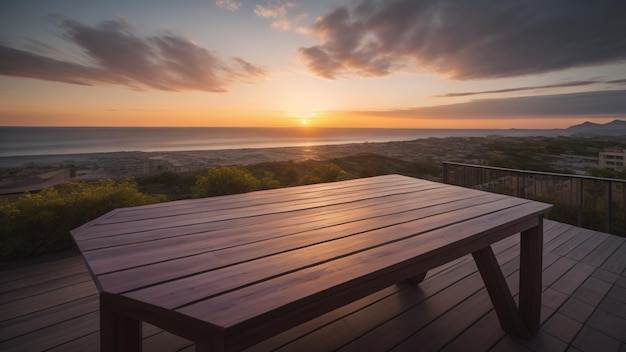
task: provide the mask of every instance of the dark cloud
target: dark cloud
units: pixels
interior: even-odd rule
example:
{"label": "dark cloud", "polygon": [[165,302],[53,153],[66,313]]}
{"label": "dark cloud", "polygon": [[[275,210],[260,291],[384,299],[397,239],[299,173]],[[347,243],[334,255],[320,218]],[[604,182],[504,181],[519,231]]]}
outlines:
{"label": "dark cloud", "polygon": [[464,103],[396,110],[380,111],[358,111],[352,113],[364,115],[410,118],[461,119],[491,119],[524,118],[569,117],[577,116],[594,117],[626,116],[626,90],[610,90],[604,91],[550,95],[495,99],[482,99]]}
{"label": "dark cloud", "polygon": [[222,59],[215,53],[199,46],[187,38],[168,32],[153,37],[140,37],[135,34],[129,24],[123,19],[102,22],[96,27],[87,26],[70,19],[62,19],[59,23],[67,40],[77,45],[86,56],[86,62],[80,62],[64,59],[54,58],[44,55],[0,45],[0,75],[23,77],[85,85],[121,85],[141,90],[150,89],[173,91],[194,90],[216,92],[224,92],[229,84],[236,82],[254,82],[266,78],[266,69],[252,64],[241,58]]}
{"label": "dark cloud", "polygon": [[469,92],[451,93],[435,96],[438,97],[458,97],[475,95],[486,94],[500,93],[521,92],[519,91],[537,90],[554,88],[573,87],[577,87],[595,85],[603,83],[608,84],[614,84],[621,85],[626,84],[626,79],[618,79],[616,80],[594,80],[574,81],[547,85],[535,86],[520,87],[503,89],[482,91]]}
{"label": "dark cloud", "polygon": [[359,4],[353,8],[341,7],[317,19],[310,31],[321,39],[321,45],[300,49],[300,53],[309,70],[319,76],[331,79],[352,75],[367,76],[383,76],[409,65],[439,73],[458,80],[510,77],[552,71],[581,66],[594,65],[623,61],[626,56],[626,2],[622,0],[556,0],[552,1],[484,0],[465,1],[447,0],[360,0]]}

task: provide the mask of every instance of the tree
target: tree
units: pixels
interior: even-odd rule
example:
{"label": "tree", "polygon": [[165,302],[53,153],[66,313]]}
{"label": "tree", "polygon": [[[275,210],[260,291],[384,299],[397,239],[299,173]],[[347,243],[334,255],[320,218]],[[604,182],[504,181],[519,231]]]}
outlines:
{"label": "tree", "polygon": [[196,182],[192,189],[193,196],[197,198],[203,197],[242,193],[261,189],[261,184],[249,171],[242,167],[230,166],[215,168],[209,169],[206,175],[201,175],[196,177]]}
{"label": "tree", "polygon": [[279,181],[275,179],[275,175],[273,172],[269,171],[264,171],[264,175],[262,179],[260,181],[260,188],[264,190],[280,188],[281,187],[281,183]]}
{"label": "tree", "polygon": [[331,182],[346,180],[348,177],[347,173],[343,170],[337,165],[333,163],[329,163],[317,167],[311,172],[304,177],[303,183],[308,184]]}

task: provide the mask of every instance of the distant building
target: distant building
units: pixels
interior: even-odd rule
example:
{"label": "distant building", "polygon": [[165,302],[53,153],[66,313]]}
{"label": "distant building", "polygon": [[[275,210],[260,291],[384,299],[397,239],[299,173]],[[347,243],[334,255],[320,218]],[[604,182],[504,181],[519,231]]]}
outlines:
{"label": "distant building", "polygon": [[625,170],[626,150],[622,150],[620,151],[605,151],[599,153],[599,168],[606,168],[618,170]]}
{"label": "distant building", "polygon": [[45,188],[70,181],[70,169],[61,169],[38,175],[26,177],[18,181],[0,182],[0,202],[11,202],[17,200],[24,192],[37,192]]}

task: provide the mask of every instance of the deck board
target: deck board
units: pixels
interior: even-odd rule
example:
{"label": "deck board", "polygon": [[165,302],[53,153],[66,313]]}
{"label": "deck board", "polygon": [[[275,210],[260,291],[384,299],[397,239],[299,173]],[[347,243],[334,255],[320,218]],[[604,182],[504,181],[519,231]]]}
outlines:
{"label": "deck board", "polygon": [[[583,351],[626,351],[626,239],[551,221],[545,221],[542,329],[531,341],[523,341],[505,334],[501,329],[475,264],[468,255],[431,271],[420,285],[403,284],[395,285],[335,310],[253,346],[248,351],[363,351],[413,351],[418,345],[420,351],[438,350],[457,351],[471,346],[475,351],[547,351],[560,350]],[[81,257],[73,257],[1,266],[0,282],[0,351],[99,351],[97,290],[89,278]],[[519,236],[512,236],[492,246],[512,292],[516,294],[519,271]],[[148,351],[193,351],[192,343],[147,324],[144,328],[144,349]]]}

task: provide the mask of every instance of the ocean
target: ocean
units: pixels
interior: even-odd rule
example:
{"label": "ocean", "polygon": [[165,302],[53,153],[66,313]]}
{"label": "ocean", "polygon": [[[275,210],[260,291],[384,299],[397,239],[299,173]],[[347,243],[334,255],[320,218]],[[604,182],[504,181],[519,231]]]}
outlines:
{"label": "ocean", "polygon": [[375,142],[403,141],[435,137],[483,137],[491,135],[514,136],[545,135],[555,135],[555,130],[520,130],[460,129],[390,129],[348,128],[314,128],[310,127],[290,128],[224,128],[202,127],[159,128],[141,127],[0,127],[0,157],[79,154],[92,153],[140,151],[144,152],[210,150],[324,145]]}

